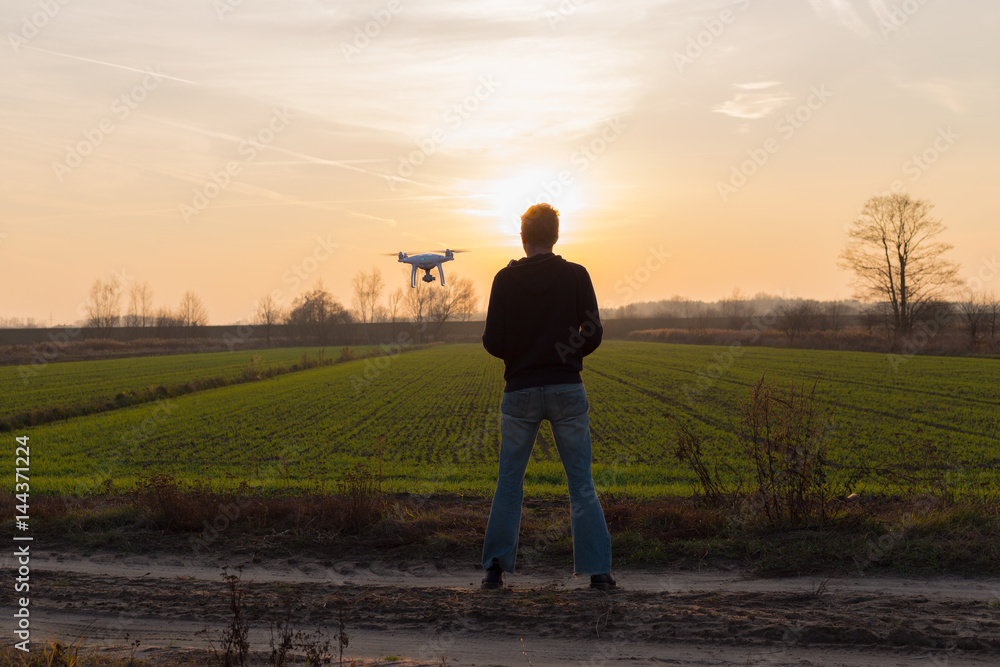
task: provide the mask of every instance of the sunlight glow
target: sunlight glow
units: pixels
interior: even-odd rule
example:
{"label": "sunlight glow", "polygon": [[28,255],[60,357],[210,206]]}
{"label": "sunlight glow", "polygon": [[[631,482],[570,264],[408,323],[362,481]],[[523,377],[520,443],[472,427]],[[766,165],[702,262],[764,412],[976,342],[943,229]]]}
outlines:
{"label": "sunlight glow", "polygon": [[578,213],[589,208],[592,204],[584,193],[583,183],[576,177],[565,179],[560,181],[558,172],[537,167],[523,167],[516,168],[517,176],[500,179],[479,187],[481,195],[477,196],[478,206],[465,212],[472,214],[484,216],[496,221],[496,230],[503,237],[510,240],[510,245],[520,245],[520,218],[527,208],[536,203],[548,202],[560,211],[560,242],[571,241],[576,229],[571,221],[578,220]]}

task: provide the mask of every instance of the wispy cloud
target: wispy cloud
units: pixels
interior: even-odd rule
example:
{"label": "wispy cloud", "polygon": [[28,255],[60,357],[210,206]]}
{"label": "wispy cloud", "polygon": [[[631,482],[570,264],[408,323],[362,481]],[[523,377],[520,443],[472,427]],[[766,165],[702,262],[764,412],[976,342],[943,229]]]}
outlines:
{"label": "wispy cloud", "polygon": [[780,82],[776,81],[763,81],[761,82],[754,82],[738,84],[735,84],[735,87],[742,90],[759,90],[774,87],[780,85]]}
{"label": "wispy cloud", "polygon": [[[793,98],[790,94],[779,91],[771,92],[737,92],[731,100],[718,104],[712,108],[713,112],[722,113],[736,118],[749,119],[757,119],[764,118],[783,106]],[[744,88],[755,84],[737,84],[736,88]]]}

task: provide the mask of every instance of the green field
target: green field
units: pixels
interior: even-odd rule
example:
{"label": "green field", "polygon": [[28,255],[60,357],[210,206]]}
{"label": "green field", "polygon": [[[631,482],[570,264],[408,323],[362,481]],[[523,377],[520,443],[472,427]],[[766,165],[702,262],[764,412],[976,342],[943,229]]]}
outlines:
{"label": "green field", "polygon": [[[291,366],[307,354],[315,359],[320,349],[310,347],[193,354],[54,363],[42,368],[31,367],[26,371],[18,366],[0,366],[0,386],[8,388],[0,394],[0,419],[35,409],[42,409],[57,405],[66,407],[90,403],[96,400],[112,400],[117,393],[153,386],[169,386],[220,377],[234,378],[240,375],[253,356],[259,356],[264,364]],[[325,350],[327,357],[339,355],[340,349]],[[360,353],[366,348],[353,348]]]}
{"label": "green field", "polygon": [[[353,463],[381,459],[387,486],[394,491],[492,493],[499,437],[498,413],[503,366],[476,345],[448,345],[390,357],[353,361],[185,395],[157,404],[141,405],[30,428],[3,436],[30,435],[32,491],[90,493],[107,478],[122,487],[142,476],[158,472],[229,488],[244,480],[271,489],[331,489]],[[591,402],[596,480],[601,490],[644,496],[691,492],[695,477],[672,457],[676,416],[688,420],[703,437],[713,458],[739,468],[744,462],[737,445],[737,402],[763,373],[779,381],[816,382],[816,393],[833,411],[834,427],[831,447],[842,460],[873,464],[899,462],[898,447],[924,442],[953,448],[956,479],[966,489],[1000,488],[1000,360],[916,357],[894,365],[883,354],[751,348],[731,360],[723,347],[608,341],[587,360],[584,378]],[[88,391],[105,395],[131,383],[158,384],[212,367],[238,371],[248,355],[222,362],[226,355],[188,355],[124,361],[120,377],[104,361],[51,365],[51,393],[21,394],[20,380],[15,383],[4,405],[44,404],[87,396]],[[543,427],[527,477],[528,494],[566,493],[550,434]],[[294,361],[304,351],[283,349],[264,359]],[[719,376],[698,393],[691,390],[702,376]]]}

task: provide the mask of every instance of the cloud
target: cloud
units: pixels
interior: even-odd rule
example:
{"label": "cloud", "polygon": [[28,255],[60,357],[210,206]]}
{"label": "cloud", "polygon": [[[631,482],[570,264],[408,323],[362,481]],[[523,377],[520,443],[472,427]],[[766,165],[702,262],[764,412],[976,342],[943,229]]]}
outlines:
{"label": "cloud", "polygon": [[735,84],[735,87],[744,90],[758,90],[773,87],[780,85],[780,82],[776,81],[763,81],[761,82],[755,82],[739,84]]}
{"label": "cloud", "polygon": [[751,119],[757,119],[764,118],[783,106],[793,98],[787,93],[779,91],[761,93],[757,92],[751,93],[737,92],[731,100],[718,104],[712,108],[713,112],[722,113],[736,118]]}
{"label": "cloud", "polygon": [[871,30],[856,12],[850,0],[809,0],[811,6],[818,16],[828,23],[839,24],[858,35],[863,36],[868,36],[872,34]]}

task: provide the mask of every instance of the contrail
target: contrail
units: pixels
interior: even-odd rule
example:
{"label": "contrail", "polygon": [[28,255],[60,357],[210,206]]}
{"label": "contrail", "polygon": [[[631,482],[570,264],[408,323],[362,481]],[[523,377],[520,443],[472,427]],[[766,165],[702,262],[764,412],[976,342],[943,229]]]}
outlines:
{"label": "contrail", "polygon": [[[348,162],[325,159],[311,156],[274,146],[267,146],[272,150],[296,157],[307,162],[339,167],[368,175],[380,176],[376,173],[353,165]],[[152,116],[150,117],[165,125],[219,139],[223,139],[237,143],[243,142],[246,138],[233,135],[186,124],[159,117]]]}
{"label": "contrail", "polygon": [[[338,167],[367,175],[385,179],[391,179],[409,183],[421,187],[429,189],[457,198],[463,198],[462,195],[424,183],[403,177],[389,175],[355,166],[351,161],[343,161],[326,159],[272,145],[267,148],[276,152],[295,157],[310,163]],[[238,143],[244,140],[245,138],[172,121],[164,118],[150,117],[166,125],[198,133],[210,137],[224,139]]]}
{"label": "contrail", "polygon": [[[338,161],[321,158],[278,147],[271,146],[275,151],[313,163],[339,167],[383,179],[390,183],[397,181],[407,183],[446,194],[461,199],[462,195],[435,186],[410,179],[405,177],[371,171],[354,166],[348,161]],[[38,47],[23,45],[22,47],[53,55],[124,70],[146,74],[152,74],[160,78],[166,79],[197,86],[204,85],[197,82],[182,78],[123,65],[50,50]],[[232,136],[171,122],[164,119],[156,119],[166,124],[175,126],[179,128],[200,132],[208,136],[233,140],[239,142],[242,138]]]}
{"label": "contrail", "polygon": [[156,72],[108,62],[45,49],[43,48],[26,45],[22,45],[20,48],[30,49],[49,54],[90,63],[102,65],[118,69],[146,74],[152,74],[160,78],[166,79],[197,86],[204,85],[197,82]]}

